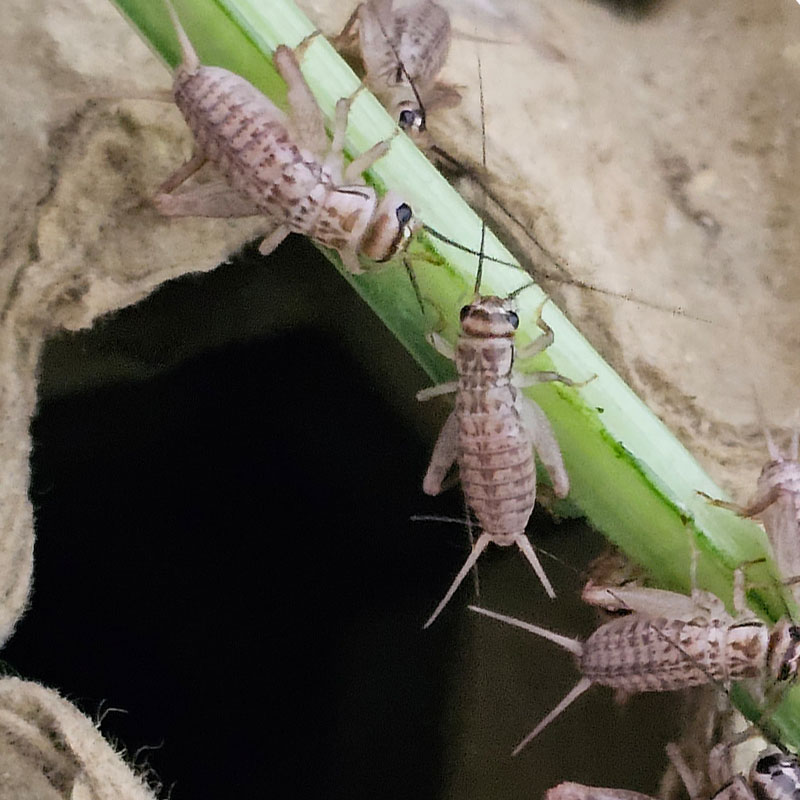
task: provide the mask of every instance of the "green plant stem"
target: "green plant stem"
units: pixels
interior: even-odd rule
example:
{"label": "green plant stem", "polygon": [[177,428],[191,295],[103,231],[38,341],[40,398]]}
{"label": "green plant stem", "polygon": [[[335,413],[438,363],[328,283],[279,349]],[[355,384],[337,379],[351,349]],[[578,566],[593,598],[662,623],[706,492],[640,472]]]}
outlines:
{"label": "green plant stem", "polygon": [[[732,569],[744,562],[765,558],[767,540],[758,525],[710,505],[697,495],[698,489],[718,498],[724,495],[677,440],[602,359],[553,304],[546,305],[544,317],[555,333],[555,343],[531,363],[522,363],[522,370],[553,369],[577,381],[597,376],[578,391],[560,384],[544,384],[526,392],[543,408],[555,429],[571,480],[570,503],[665,587],[686,591],[689,587],[689,540],[685,519],[690,519],[700,552],[699,583],[731,604]],[[294,47],[316,29],[290,0],[174,0],[179,15],[203,62],[226,67],[247,78],[280,105],[285,105],[286,89],[271,64],[270,53],[280,42]],[[456,241],[478,249],[481,221],[406,137],[398,133],[392,120],[370,94],[363,90],[355,100],[350,114],[347,145],[349,153],[360,153],[379,140],[393,137],[391,150],[371,171],[370,180],[380,188],[390,188],[403,196],[419,218]],[[453,379],[453,366],[434,352],[425,339],[427,324],[420,314],[403,268],[398,264],[357,277],[343,270],[335,254],[325,253],[436,382]],[[455,340],[460,302],[472,291],[476,267],[475,257],[422,236],[411,252],[422,292],[443,317],[445,338]],[[355,93],[360,82],[321,35],[308,44],[301,67],[329,123],[338,98]],[[178,43],[162,0],[115,0],[121,10],[168,65],[173,67],[180,61]],[[531,280],[518,269],[485,263],[482,292],[504,295]],[[543,296],[537,287],[519,295],[520,341],[522,345],[539,335],[534,313]],[[800,747],[800,695],[786,701],[776,718],[787,742]],[[765,615],[775,620],[784,607],[777,591],[758,588],[749,598]],[[774,584],[774,568],[767,562],[747,572],[754,584]],[[513,258],[490,232],[486,244],[487,254],[513,262]],[[436,265],[417,257],[434,250],[444,262]]]}

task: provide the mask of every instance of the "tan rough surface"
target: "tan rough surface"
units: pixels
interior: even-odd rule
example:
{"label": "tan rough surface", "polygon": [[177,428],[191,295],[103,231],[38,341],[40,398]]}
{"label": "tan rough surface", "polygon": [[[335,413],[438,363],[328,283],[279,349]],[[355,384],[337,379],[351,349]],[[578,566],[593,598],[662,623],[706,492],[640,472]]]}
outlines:
{"label": "tan rough surface", "polygon": [[110,92],[122,97],[170,88],[169,76],[107,0],[81,0],[77,3],[12,1],[0,39],[7,63],[14,64],[14,79],[0,85],[0,142],[0,189],[9,209],[0,219],[4,247],[0,253],[0,354],[3,376],[0,398],[0,454],[4,467],[0,485],[0,504],[4,511],[4,533],[0,547],[0,643],[8,637],[26,601],[31,570],[33,534],[28,491],[29,423],[35,404],[35,369],[43,338],[53,330],[87,328],[99,316],[139,300],[160,283],[183,273],[213,268],[237,246],[264,228],[259,221],[166,221],[149,204],[156,186],[190,153],[190,137],[175,107],[150,100],[109,100]]}
{"label": "tan rough surface", "polygon": [[[487,113],[487,158],[490,188],[520,226],[490,202],[490,213],[520,257],[535,269],[558,272],[558,264],[578,280],[706,319],[708,323],[550,282],[544,283],[574,323],[721,484],[743,500],[751,495],[766,453],[753,395],[754,385],[770,426],[792,426],[800,371],[797,304],[800,284],[794,253],[800,243],[800,143],[800,6],[791,0],[663,1],[635,19],[615,15],[605,4],[552,0],[530,3],[440,0],[451,12],[455,34],[443,79],[463,85],[464,100],[459,108],[430,115],[430,126],[439,144],[467,164],[480,162],[476,44],[458,33],[505,40],[512,44],[480,43]],[[303,6],[322,29],[335,32],[350,10],[323,0],[308,0]],[[462,179],[460,189],[481,202],[474,188]],[[491,6],[503,15],[499,21],[483,9]],[[555,258],[555,263],[531,240],[531,235]]]}
{"label": "tan rough surface", "polygon": [[10,800],[152,800],[155,796],[143,780],[135,776],[123,760],[103,738],[93,722],[55,692],[33,683],[14,678],[0,679],[0,799]]}

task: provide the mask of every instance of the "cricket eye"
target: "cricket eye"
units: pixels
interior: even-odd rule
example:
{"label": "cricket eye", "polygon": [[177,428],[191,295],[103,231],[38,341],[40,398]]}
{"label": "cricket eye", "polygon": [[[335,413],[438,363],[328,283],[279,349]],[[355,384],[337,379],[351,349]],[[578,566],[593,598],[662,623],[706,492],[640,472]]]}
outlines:
{"label": "cricket eye", "polygon": [[398,221],[401,226],[407,225],[410,221],[413,215],[410,206],[403,202],[396,210],[396,216]]}
{"label": "cricket eye", "polygon": [[508,311],[508,317],[509,321],[514,330],[518,329],[519,323],[519,318],[517,313],[513,311]]}
{"label": "cricket eye", "polygon": [[756,772],[760,774],[769,774],[774,767],[780,766],[781,758],[781,754],[777,753],[773,753],[761,758],[756,765]]}
{"label": "cricket eye", "polygon": [[471,306],[467,305],[460,310],[460,321],[463,322],[468,315],[470,311],[470,307]]}
{"label": "cricket eye", "polygon": [[414,124],[415,120],[415,115],[413,111],[407,110],[403,110],[400,114],[398,123],[400,128],[404,130],[411,128]]}

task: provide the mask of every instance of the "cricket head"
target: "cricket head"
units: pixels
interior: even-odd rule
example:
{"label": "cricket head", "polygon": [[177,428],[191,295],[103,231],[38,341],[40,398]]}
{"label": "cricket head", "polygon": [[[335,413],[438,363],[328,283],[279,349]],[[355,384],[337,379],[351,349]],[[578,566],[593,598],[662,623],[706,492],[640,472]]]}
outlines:
{"label": "cricket head", "polygon": [[396,192],[388,191],[379,204],[372,221],[361,242],[361,252],[370,259],[377,262],[388,261],[405,250],[413,234],[420,226],[414,217],[411,208]]}
{"label": "cricket head", "polygon": [[783,752],[778,751],[762,755],[753,766],[750,773],[750,782],[754,795],[759,800],[782,800],[800,795],[800,765],[795,757]]}
{"label": "cricket head", "polygon": [[519,318],[513,307],[513,302],[508,298],[502,298],[495,296],[479,296],[472,303],[463,307],[460,313],[461,326],[464,334],[481,338],[513,338],[519,325]]}
{"label": "cricket head", "polygon": [[800,627],[794,625],[790,619],[781,619],[774,627],[770,635],[768,657],[768,668],[770,676],[775,680],[781,682],[790,682],[796,679],[800,662]]}

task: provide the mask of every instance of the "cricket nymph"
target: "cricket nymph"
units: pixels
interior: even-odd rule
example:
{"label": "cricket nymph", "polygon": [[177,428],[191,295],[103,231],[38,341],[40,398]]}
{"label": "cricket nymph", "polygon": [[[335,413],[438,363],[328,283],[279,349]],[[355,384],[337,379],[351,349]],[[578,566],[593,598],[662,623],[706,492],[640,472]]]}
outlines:
{"label": "cricket nymph", "polygon": [[756,494],[747,506],[743,506],[711,498],[701,493],[715,505],[730,509],[742,516],[760,519],[768,536],[775,560],[783,579],[791,584],[795,602],[800,606],[800,584],[797,580],[800,576],[800,461],[797,456],[800,445],[800,433],[794,432],[786,454],[778,447],[769,431],[765,428],[764,432],[770,459],[765,464],[758,478]]}
{"label": "cricket nymph", "polygon": [[[457,459],[462,487],[468,504],[476,514],[482,529],[497,545],[506,546],[515,543],[524,532],[534,507],[536,494],[536,469],[532,443],[517,409],[519,391],[510,383],[514,357],[514,338],[519,322],[517,315],[502,298],[487,296],[461,310],[462,331],[456,347],[455,360],[459,375],[455,409],[459,430]],[[423,487],[426,492],[430,489],[426,482]]]}
{"label": "cricket nymph", "polygon": [[772,629],[756,620],[738,622],[727,619],[698,619],[688,621],[664,618],[648,618],[634,614],[610,621],[599,628],[583,643],[583,651],[579,659],[581,673],[592,682],[631,692],[679,690],[716,681],[725,684],[735,680],[752,679],[779,681],[790,681],[796,678],[800,656],[800,629],[787,620],[780,621]]}
{"label": "cricket nymph", "polygon": [[800,628],[785,618],[771,627],[751,616],[737,619],[726,612],[720,600],[710,593],[695,591],[692,598],[677,594],[668,602],[675,613],[670,616],[656,616],[636,608],[647,608],[670,592],[643,588],[638,590],[641,603],[637,603],[635,594],[627,595],[634,603],[629,614],[601,625],[584,641],[569,638],[532,624],[471,605],[472,611],[521,628],[555,643],[574,654],[582,677],[574,687],[513,751],[514,756],[595,683],[628,692],[675,691],[700,685],[717,683],[724,686],[735,680],[756,679],[768,689],[790,684],[796,679],[800,663]]}
{"label": "cricket nymph", "polygon": [[[455,391],[455,407],[441,431],[423,482],[423,490],[430,495],[441,493],[444,477],[456,461],[467,505],[474,511],[482,530],[468,558],[425,626],[430,625],[450,599],[490,541],[502,546],[517,545],[533,568],[549,596],[556,595],[524,531],[534,507],[537,491],[535,454],[539,457],[549,474],[556,497],[565,497],[569,490],[569,481],[557,441],[547,418],[537,405],[522,395],[520,388],[542,382],[558,380],[574,386],[571,380],[552,372],[514,373],[515,337],[520,321],[514,307],[515,293],[505,298],[481,295],[477,292],[480,276],[479,268],[475,300],[460,311],[461,329],[454,351],[441,337],[433,336],[432,341],[438,350],[455,361],[459,381],[434,387],[417,394],[420,400]],[[544,350],[553,340],[553,330],[541,319],[541,305],[535,322],[543,333],[524,350],[525,357],[531,357]]]}
{"label": "cricket nymph", "polygon": [[393,0],[368,0],[358,5],[340,34],[333,39],[334,46],[346,53],[356,51],[363,65],[365,82],[405,132],[423,146],[426,142],[426,110],[453,107],[461,101],[456,87],[436,80],[447,59],[451,38],[451,26],[449,14],[444,8],[431,0],[418,0],[393,9]]}
{"label": "cricket nymph", "polygon": [[[281,44],[274,52],[274,64],[289,87],[290,114],[285,114],[247,80],[225,69],[201,64],[172,8],[168,3],[181,45],[182,61],[174,75],[173,96],[195,139],[195,156],[163,184],[155,203],[162,213],[175,216],[234,216],[265,215],[277,226],[261,245],[261,253],[269,253],[291,232],[300,233],[337,250],[350,272],[363,272],[357,256],[362,253],[373,261],[386,262],[404,250],[416,227],[411,208],[392,191],[380,199],[373,188],[365,185],[360,173],[388,151],[388,143],[380,142],[345,168],[342,159],[343,139],[351,98],[340,100],[337,106],[337,128],[332,146],[327,139],[320,111],[302,75],[294,52]],[[215,165],[225,179],[173,195],[172,191],[208,161]]]}

